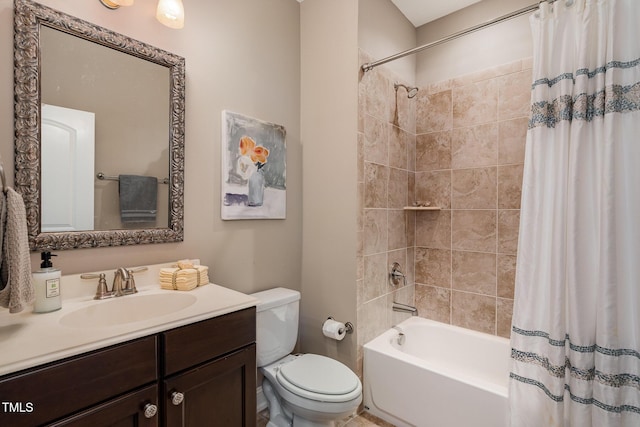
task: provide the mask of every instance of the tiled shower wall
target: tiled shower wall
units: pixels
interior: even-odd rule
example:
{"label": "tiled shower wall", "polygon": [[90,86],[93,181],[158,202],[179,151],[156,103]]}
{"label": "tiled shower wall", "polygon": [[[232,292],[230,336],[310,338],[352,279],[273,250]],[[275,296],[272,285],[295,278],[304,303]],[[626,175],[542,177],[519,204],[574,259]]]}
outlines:
{"label": "tiled shower wall", "polygon": [[416,199],[442,207],[441,212],[416,212],[415,247],[415,302],[422,316],[487,333],[509,337],[512,314],[524,152],[529,109],[531,80],[531,60],[526,59],[422,88],[417,97],[415,191]]}
{"label": "tiled shower wall", "polygon": [[[400,81],[381,66],[360,76],[359,93],[358,153],[358,193],[359,199],[358,226],[358,267],[357,282],[358,350],[365,343],[401,320],[401,316],[390,309],[394,300],[414,304],[413,270],[414,240],[411,232],[414,228],[413,224],[408,224],[404,208],[413,198],[412,192],[415,166],[415,123],[416,104],[415,99],[408,99],[404,89],[394,90],[394,83]],[[399,263],[407,278],[407,286],[392,287],[388,280],[389,265],[395,261]],[[371,62],[371,58],[361,52],[360,63]]]}
{"label": "tiled shower wall", "polygon": [[[399,79],[382,66],[360,75],[359,90],[358,157],[359,214],[358,219],[358,349],[361,363],[361,345],[400,321],[404,316],[391,311],[393,300],[417,305],[420,316],[502,336],[509,337],[513,300],[520,197],[531,80],[531,61],[527,59],[421,88],[416,98],[408,99],[404,89],[394,90],[394,85]],[[407,286],[392,287],[387,281],[389,266],[394,260],[400,263],[407,277]],[[443,209],[439,211],[406,212],[402,208],[416,201],[428,202]],[[360,64],[373,59],[361,51]]]}

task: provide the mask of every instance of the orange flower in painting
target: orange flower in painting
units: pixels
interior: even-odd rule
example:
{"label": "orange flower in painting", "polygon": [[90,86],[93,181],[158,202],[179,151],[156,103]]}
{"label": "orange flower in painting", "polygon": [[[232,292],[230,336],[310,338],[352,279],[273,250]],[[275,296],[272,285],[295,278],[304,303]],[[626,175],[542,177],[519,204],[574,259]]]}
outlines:
{"label": "orange flower in painting", "polygon": [[257,146],[256,142],[252,138],[248,136],[244,136],[240,139],[239,148],[241,156],[246,156],[250,157],[251,161],[259,167],[263,166],[267,162],[267,158],[269,155],[269,150],[262,146]]}
{"label": "orange flower in painting", "polygon": [[253,152],[256,145],[255,141],[251,138],[247,136],[243,136],[240,140],[239,149],[240,147],[240,154],[244,156],[249,154]]}
{"label": "orange flower in painting", "polygon": [[252,154],[251,153],[251,158],[253,162],[265,163],[267,162],[267,158],[269,155],[269,150],[265,148],[262,146],[258,146],[256,147],[255,147]]}

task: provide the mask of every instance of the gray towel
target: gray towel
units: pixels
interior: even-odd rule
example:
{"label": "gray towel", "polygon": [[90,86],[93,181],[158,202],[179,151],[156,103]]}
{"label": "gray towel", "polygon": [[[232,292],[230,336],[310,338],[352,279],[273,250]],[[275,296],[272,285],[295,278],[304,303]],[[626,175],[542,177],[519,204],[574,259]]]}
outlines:
{"label": "gray towel", "polygon": [[1,242],[0,267],[0,300],[0,307],[9,308],[10,313],[17,313],[22,311],[26,305],[32,302],[34,298],[34,290],[32,282],[30,258],[25,205],[22,196],[9,187],[6,194],[0,192],[0,238]]}
{"label": "gray towel", "polygon": [[126,223],[139,222],[155,222],[157,211],[157,187],[158,183],[157,178],[144,176],[130,175],[119,175],[119,193],[121,221]]}

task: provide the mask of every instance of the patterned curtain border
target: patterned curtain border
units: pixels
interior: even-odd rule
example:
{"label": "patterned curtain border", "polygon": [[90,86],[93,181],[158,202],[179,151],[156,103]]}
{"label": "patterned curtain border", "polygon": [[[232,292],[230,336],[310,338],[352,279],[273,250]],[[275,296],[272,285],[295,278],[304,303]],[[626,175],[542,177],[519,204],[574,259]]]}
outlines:
{"label": "patterned curtain border", "polygon": [[628,69],[640,65],[640,58],[630,61],[612,61],[600,67],[595,68],[594,70],[590,70],[587,68],[578,69],[575,73],[564,73],[552,79],[544,78],[536,80],[532,85],[532,90],[541,85],[546,85],[550,88],[561,81],[571,79],[575,85],[577,76],[587,76],[589,79],[595,77],[596,75],[605,73],[609,70],[616,69]]}
{"label": "patterned curtain border", "polygon": [[582,93],[575,96],[563,95],[551,101],[546,100],[533,102],[531,108],[531,115],[529,123],[529,129],[542,126],[553,128],[562,121],[580,120],[589,122],[599,117],[603,117],[608,114],[634,112],[640,110],[640,82],[628,86],[612,85],[593,94]]}

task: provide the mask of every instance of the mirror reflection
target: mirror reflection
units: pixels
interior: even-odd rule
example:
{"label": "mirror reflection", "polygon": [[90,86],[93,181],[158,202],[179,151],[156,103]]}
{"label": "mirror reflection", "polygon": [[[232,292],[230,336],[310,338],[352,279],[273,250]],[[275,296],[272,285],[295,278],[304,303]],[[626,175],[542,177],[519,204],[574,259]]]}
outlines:
{"label": "mirror reflection", "polygon": [[14,185],[25,201],[30,250],[52,250],[183,241],[185,62],[184,58],[28,0],[15,0],[14,14],[15,170]]}
{"label": "mirror reflection", "polygon": [[[41,227],[43,232],[54,231],[104,230],[124,228],[168,227],[168,186],[165,181],[169,174],[169,97],[170,77],[168,68],[86,40],[43,25],[40,32],[41,65],[42,132],[41,137],[41,190],[42,202]],[[160,178],[159,184],[144,179],[134,185],[119,182],[119,175],[131,175]],[[144,197],[134,197],[138,185],[142,187]],[[129,214],[135,210],[141,215]]]}

